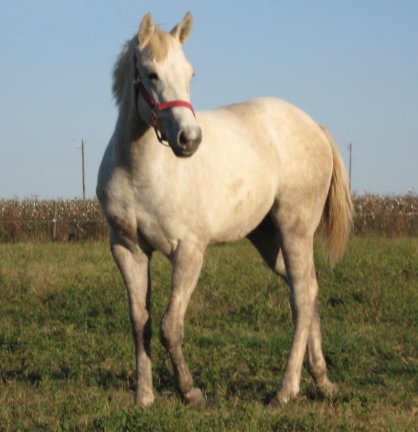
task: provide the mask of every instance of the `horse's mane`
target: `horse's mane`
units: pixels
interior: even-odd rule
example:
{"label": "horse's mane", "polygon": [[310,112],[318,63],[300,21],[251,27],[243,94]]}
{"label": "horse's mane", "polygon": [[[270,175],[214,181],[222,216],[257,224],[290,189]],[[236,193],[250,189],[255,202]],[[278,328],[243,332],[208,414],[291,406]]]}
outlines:
{"label": "horse's mane", "polygon": [[[113,85],[112,89],[114,97],[118,106],[122,103],[125,91],[127,85],[131,87],[134,74],[135,51],[139,44],[137,34],[132,39],[126,42],[114,67],[113,74]],[[166,33],[158,28],[155,28],[152,36],[148,42],[140,49],[145,50],[149,50],[149,56],[157,61],[161,61],[165,59],[168,53],[169,43],[171,37],[170,33]]]}
{"label": "horse's mane", "polygon": [[134,76],[134,54],[138,41],[136,36],[125,43],[117,61],[115,64],[113,72],[113,85],[112,87],[113,95],[118,106],[120,106],[122,102],[126,86],[131,84]]}

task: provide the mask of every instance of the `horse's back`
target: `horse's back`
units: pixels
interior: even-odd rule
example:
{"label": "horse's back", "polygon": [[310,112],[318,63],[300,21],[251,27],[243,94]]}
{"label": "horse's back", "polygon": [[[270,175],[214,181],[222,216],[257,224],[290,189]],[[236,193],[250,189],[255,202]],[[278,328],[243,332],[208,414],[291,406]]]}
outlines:
{"label": "horse's back", "polygon": [[[284,100],[272,98],[259,98],[241,103],[226,106],[215,110],[202,113],[203,134],[208,136],[203,145],[207,143],[213,153],[228,152],[230,159],[240,158],[242,151],[255,154],[256,159],[262,160],[264,173],[274,179],[278,191],[288,188],[320,188],[323,183],[327,189],[332,169],[332,154],[329,142],[318,123],[302,110]],[[222,135],[226,130],[229,140],[223,140]],[[215,132],[217,137],[212,137]]]}

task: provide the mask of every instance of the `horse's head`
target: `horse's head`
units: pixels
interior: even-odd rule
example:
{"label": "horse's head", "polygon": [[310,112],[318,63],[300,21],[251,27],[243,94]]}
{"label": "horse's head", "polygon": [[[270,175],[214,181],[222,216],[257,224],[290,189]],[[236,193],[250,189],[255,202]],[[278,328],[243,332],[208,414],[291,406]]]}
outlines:
{"label": "horse's head", "polygon": [[138,33],[138,44],[135,57],[136,67],[136,103],[139,114],[142,120],[154,127],[160,141],[165,140],[169,143],[174,153],[178,156],[190,156],[197,150],[202,138],[202,132],[197,123],[193,108],[190,102],[190,83],[194,72],[183,51],[182,45],[187,39],[192,29],[192,17],[189,12],[178,25],[169,33],[164,32],[155,26],[151,14],[147,13],[141,22]]}

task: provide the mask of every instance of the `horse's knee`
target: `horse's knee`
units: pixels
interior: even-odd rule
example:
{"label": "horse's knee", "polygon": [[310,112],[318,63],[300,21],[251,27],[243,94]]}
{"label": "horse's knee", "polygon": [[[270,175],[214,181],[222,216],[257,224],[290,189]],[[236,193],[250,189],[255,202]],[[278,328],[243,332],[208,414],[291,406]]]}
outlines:
{"label": "horse's knee", "polygon": [[152,336],[152,328],[151,317],[147,309],[142,307],[138,308],[138,306],[135,310],[131,310],[130,318],[132,331],[135,340],[139,339],[144,341],[145,343],[150,341]]}
{"label": "horse's knee", "polygon": [[150,316],[149,312],[145,306],[138,305],[134,301],[130,300],[129,305],[130,319],[131,323],[135,330],[142,331],[150,320]]}
{"label": "horse's knee", "polygon": [[160,340],[164,347],[168,350],[175,347],[179,346],[182,342],[183,338],[183,326],[175,323],[171,320],[169,316],[165,316],[162,320],[160,326]]}

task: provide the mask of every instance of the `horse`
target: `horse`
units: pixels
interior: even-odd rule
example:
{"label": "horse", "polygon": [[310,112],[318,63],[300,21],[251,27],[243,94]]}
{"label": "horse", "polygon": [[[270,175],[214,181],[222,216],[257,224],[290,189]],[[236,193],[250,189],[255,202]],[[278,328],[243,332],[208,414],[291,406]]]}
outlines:
{"label": "horse", "polygon": [[136,362],[135,403],[141,407],[154,403],[151,355],[151,285],[150,262],[154,250],[162,253],[170,260],[172,267],[171,293],[160,327],[160,339],[172,362],[176,387],[184,403],[196,408],[205,404],[205,397],[193,380],[182,351],[185,314],[203,264],[205,250],[210,245],[248,238],[272,270],[289,285],[293,325],[293,337],[283,378],[270,404],[274,407],[286,403],[300,392],[301,368],[307,350],[309,371],[319,389],[327,393],[335,392],[335,385],[329,380],[321,340],[320,320],[318,310],[318,288],[313,257],[314,234],[321,225],[332,263],[341,257],[348,239],[352,222],[352,202],[345,169],[336,144],[327,129],[290,103],[274,98],[261,98],[196,113],[190,101],[190,84],[194,71],[182,49],[192,30],[192,16],[189,12],[171,31],[165,32],[155,25],[149,12],[143,17],[136,35],[126,43],[114,67],[113,92],[118,108],[118,117],[115,128],[100,165],[96,193],[109,228],[110,249],[126,285]]}

